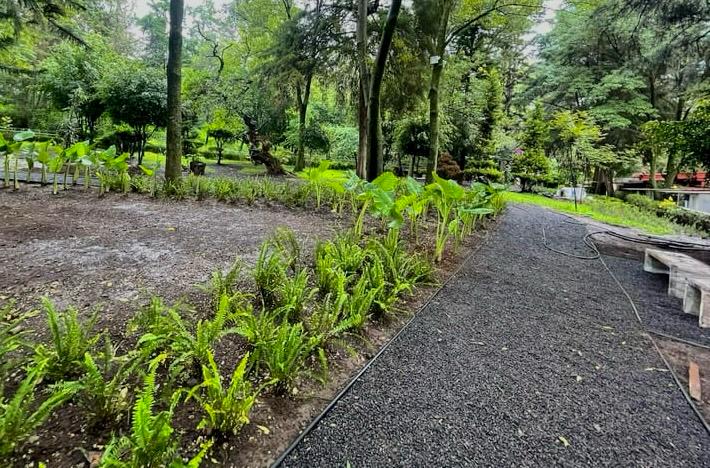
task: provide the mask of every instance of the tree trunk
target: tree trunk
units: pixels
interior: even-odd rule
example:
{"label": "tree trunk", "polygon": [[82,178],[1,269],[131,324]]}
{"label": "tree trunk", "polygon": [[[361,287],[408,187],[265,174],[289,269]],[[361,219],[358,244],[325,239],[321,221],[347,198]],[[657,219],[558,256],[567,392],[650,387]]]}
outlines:
{"label": "tree trunk", "polygon": [[182,142],[181,122],[182,118],[181,103],[182,30],[184,10],[184,0],[170,0],[170,25],[169,46],[167,68],[167,103],[168,117],[166,143],[166,158],[165,177],[168,182],[178,182],[181,176]]}
{"label": "tree trunk", "polygon": [[308,72],[305,78],[305,83],[303,93],[299,85],[297,88],[297,100],[299,111],[299,136],[296,161],[294,169],[295,172],[302,171],[305,167],[305,144],[306,128],[307,110],[310,96],[312,79],[312,73]]}
{"label": "tree trunk", "polygon": [[359,82],[358,129],[359,132],[356,168],[357,175],[362,178],[367,178],[367,156],[368,100],[369,78],[368,69],[366,60],[367,52],[367,26],[368,0],[358,0],[357,21],[357,32],[356,30]]}
{"label": "tree trunk", "polygon": [[428,183],[432,180],[432,174],[437,171],[439,147],[439,87],[444,65],[443,61],[446,48],[446,36],[448,28],[449,18],[453,2],[446,0],[443,4],[437,34],[435,45],[431,55],[438,57],[436,63],[432,63],[432,68],[430,82],[429,98],[430,136],[430,150],[429,159],[427,163],[427,170],[426,179]]}
{"label": "tree trunk", "polygon": [[432,67],[432,71],[430,83],[429,98],[429,121],[430,151],[427,166],[426,179],[429,183],[432,179],[432,174],[436,172],[438,163],[439,143],[439,99],[438,90],[443,69],[443,65],[440,61]]}
{"label": "tree trunk", "polygon": [[241,114],[247,130],[246,134],[249,145],[249,150],[250,158],[254,164],[264,164],[267,170],[267,174],[276,176],[285,175],[285,172],[280,162],[277,158],[270,154],[270,143],[262,139],[258,133],[256,121],[246,114]]}
{"label": "tree trunk", "polygon": [[398,16],[401,8],[402,0],[392,0],[383,31],[380,45],[373,68],[369,94],[367,138],[367,144],[368,150],[366,171],[368,180],[372,181],[383,172],[383,161],[380,116],[380,92],[387,59],[392,42],[397,23]]}
{"label": "tree trunk", "polygon": [[650,184],[653,189],[657,188],[656,177],[657,170],[658,152],[654,145],[650,150],[649,172],[650,172],[649,176],[649,180]]}

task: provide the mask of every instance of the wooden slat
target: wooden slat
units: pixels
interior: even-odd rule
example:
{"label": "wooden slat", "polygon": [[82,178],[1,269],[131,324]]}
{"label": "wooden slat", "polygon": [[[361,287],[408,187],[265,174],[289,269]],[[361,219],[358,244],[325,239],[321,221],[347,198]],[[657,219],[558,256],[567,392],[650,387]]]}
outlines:
{"label": "wooden slat", "polygon": [[691,361],[689,364],[689,388],[690,396],[697,401],[701,401],[701,386],[699,372],[699,367],[697,363]]}

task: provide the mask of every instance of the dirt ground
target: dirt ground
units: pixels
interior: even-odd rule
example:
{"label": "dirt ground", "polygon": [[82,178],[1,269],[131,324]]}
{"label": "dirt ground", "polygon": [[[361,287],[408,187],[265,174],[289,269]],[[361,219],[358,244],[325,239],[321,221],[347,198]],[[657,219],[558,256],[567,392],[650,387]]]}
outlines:
{"label": "dirt ground", "polygon": [[37,186],[32,186],[22,192],[0,191],[0,300],[15,297],[24,308],[36,306],[41,295],[48,295],[61,306],[73,305],[82,308],[103,304],[102,317],[113,321],[136,308],[156,293],[171,302],[199,291],[195,286],[204,283],[213,271],[228,268],[238,257],[248,265],[254,264],[261,242],[279,227],[288,227],[295,230],[306,251],[319,238],[329,238],[338,228],[337,220],[330,216],[263,206],[245,207],[209,201],[202,202],[158,200],[142,197],[115,195],[99,198],[93,193],[85,194],[78,190],[63,192],[56,196]]}
{"label": "dirt ground", "polygon": [[[41,296],[48,295],[59,307],[76,306],[84,316],[99,306],[99,330],[105,329],[124,352],[133,344],[125,336],[126,322],[156,294],[169,303],[180,300],[204,310],[208,295],[199,288],[215,270],[227,268],[239,257],[248,269],[254,264],[262,241],[278,227],[289,227],[296,232],[306,253],[320,239],[331,237],[348,223],[325,210],[321,213],[258,204],[248,207],[209,201],[182,201],[156,200],[140,196],[111,194],[103,198],[75,189],[53,196],[48,189],[32,186],[19,192],[0,190],[0,306],[13,299],[24,310],[38,307]],[[327,404],[347,381],[434,291],[433,287],[422,289],[402,307],[404,314],[393,320],[368,326],[364,339],[355,344],[356,353],[330,349],[329,378],[327,384],[304,384],[296,395],[285,398],[266,395],[255,405],[251,423],[235,439],[218,443],[213,449],[211,459],[221,466],[268,466]],[[84,451],[100,451],[111,435],[111,428],[88,428],[79,407],[68,405],[61,408],[39,431],[38,438],[23,449],[17,465],[44,460],[51,466],[87,466]],[[175,424],[181,437],[184,451],[194,453],[205,435],[193,429],[200,417],[198,410],[188,404],[178,410]],[[235,364],[244,351],[244,344],[239,337],[231,336],[221,342],[215,352],[219,364]],[[440,279],[446,278],[480,240],[481,232],[446,262],[447,268],[438,272]],[[29,323],[37,332],[35,338],[38,342],[47,337],[42,314]]]}

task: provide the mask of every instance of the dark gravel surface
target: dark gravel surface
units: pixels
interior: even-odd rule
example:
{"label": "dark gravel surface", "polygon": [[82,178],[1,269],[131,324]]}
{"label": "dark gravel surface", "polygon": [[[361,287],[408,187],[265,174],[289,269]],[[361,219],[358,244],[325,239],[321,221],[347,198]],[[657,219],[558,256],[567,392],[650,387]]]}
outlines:
{"label": "dark gravel surface", "polygon": [[622,258],[605,256],[604,259],[637,305],[642,320],[646,328],[681,338],[710,346],[710,329],[703,329],[698,326],[698,317],[683,312],[681,299],[667,295],[668,275],[657,275],[644,272],[641,263],[633,260]]}
{"label": "dark gravel surface", "polygon": [[[548,242],[561,250],[588,253],[581,241],[585,227],[562,222],[562,217],[538,208],[509,209],[496,232],[460,273],[381,356],[285,461],[284,466],[552,466],[710,466],[710,438],[684,399],[636,321],[626,299],[600,263],[578,260],[550,252],[541,244],[541,227],[546,225]],[[639,262],[617,262],[614,270],[639,269]],[[622,279],[640,287],[650,284],[631,274]]]}

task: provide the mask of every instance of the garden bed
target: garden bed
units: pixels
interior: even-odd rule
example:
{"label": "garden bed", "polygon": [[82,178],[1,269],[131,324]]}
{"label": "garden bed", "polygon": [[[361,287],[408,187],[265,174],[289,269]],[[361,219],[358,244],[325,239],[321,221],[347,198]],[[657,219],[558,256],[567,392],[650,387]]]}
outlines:
{"label": "garden bed", "polygon": [[[197,286],[207,283],[212,272],[226,270],[239,256],[248,270],[255,264],[261,243],[279,227],[289,227],[309,254],[318,240],[329,239],[351,225],[352,220],[330,213],[328,209],[312,211],[288,209],[258,201],[250,207],[207,200],[174,202],[135,195],[109,195],[98,199],[95,194],[71,190],[52,197],[50,189],[26,185],[20,192],[0,191],[0,307],[14,299],[19,310],[37,309],[41,296],[49,296],[60,309],[75,305],[83,318],[99,307],[97,330],[106,330],[121,353],[133,348],[136,338],[126,335],[126,323],[154,296],[161,296],[167,304],[180,300],[193,306],[197,320],[210,310],[210,294]],[[345,346],[328,346],[328,380],[323,384],[306,379],[287,396],[266,392],[253,407],[251,422],[238,435],[217,441],[204,463],[237,466],[263,466],[274,460],[359,368],[400,328],[408,316],[433,293],[435,286],[420,287],[399,306],[402,313],[366,325],[358,338],[349,337]],[[101,452],[114,431],[127,431],[126,422],[113,427],[91,428],[75,402],[60,407],[12,460],[19,465],[43,461],[54,467],[81,464],[91,452]],[[196,429],[202,410],[192,401],[178,407],[173,424],[182,444],[181,454],[193,455],[210,433]],[[241,336],[229,335],[215,347],[215,361],[232,369],[248,348]],[[439,282],[452,272],[482,235],[479,230],[454,254],[449,252],[436,275]],[[50,338],[43,313],[28,321],[34,332],[33,341],[43,342]],[[7,387],[18,385],[12,378]]]}

